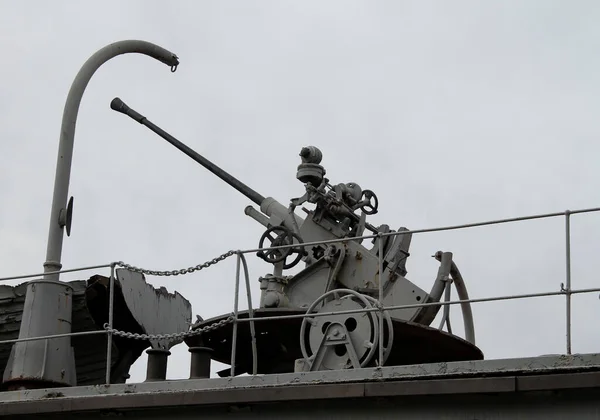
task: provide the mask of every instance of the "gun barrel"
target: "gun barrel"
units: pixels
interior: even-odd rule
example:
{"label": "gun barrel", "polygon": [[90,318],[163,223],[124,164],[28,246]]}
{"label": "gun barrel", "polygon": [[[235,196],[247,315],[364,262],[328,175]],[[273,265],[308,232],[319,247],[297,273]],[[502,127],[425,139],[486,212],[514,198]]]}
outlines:
{"label": "gun barrel", "polygon": [[243,194],[253,202],[260,206],[265,199],[265,197],[243,183],[180,141],[162,129],[151,122],[145,117],[129,107],[120,98],[115,98],[110,102],[111,109],[124,114],[141,124],[145,126],[174,146],[201,165]]}

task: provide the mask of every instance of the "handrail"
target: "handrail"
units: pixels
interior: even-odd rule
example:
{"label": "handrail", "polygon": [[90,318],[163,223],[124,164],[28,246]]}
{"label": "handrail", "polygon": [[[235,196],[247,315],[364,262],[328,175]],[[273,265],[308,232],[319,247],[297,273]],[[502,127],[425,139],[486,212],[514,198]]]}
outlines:
{"label": "handrail", "polygon": [[[405,230],[398,232],[391,232],[360,236],[329,240],[309,242],[303,243],[304,246],[339,243],[369,239],[374,239],[380,237],[392,237],[400,235],[420,233],[427,233],[462,229],[523,221],[564,216],[569,217],[574,214],[579,214],[596,212],[600,212],[600,207],[573,210],[566,210],[562,212],[545,213],[521,217],[498,219],[487,221],[423,229]],[[54,274],[72,272],[100,268],[108,268],[113,264],[117,264],[117,261],[107,264],[56,271],[48,273],[44,273],[6,277],[0,277],[0,281],[38,277],[47,274]],[[238,253],[245,254],[261,251],[273,250],[291,248],[297,246],[293,244],[261,248],[253,248],[235,251]]]}

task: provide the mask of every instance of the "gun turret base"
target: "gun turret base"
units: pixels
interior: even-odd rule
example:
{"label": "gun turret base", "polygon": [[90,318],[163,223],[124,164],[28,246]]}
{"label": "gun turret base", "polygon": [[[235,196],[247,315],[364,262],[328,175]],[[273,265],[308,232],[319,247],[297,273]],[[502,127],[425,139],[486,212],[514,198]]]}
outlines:
{"label": "gun turret base", "polygon": [[[483,360],[483,354],[479,348],[459,337],[431,327],[392,318],[394,329],[394,344],[385,365],[390,366],[475,360]],[[295,360],[302,358],[299,336],[302,318],[285,318],[255,322],[257,353],[258,357],[257,374],[294,373]],[[215,330],[196,336],[188,337],[185,341],[188,346],[195,347],[201,341],[203,346],[212,348],[212,359],[223,364],[231,365],[232,323]],[[236,374],[252,373],[252,345],[249,322],[240,322],[237,327]],[[259,318],[280,315],[297,315],[305,313],[304,309],[282,308],[270,308],[266,309],[255,309],[253,313],[255,318]],[[227,318],[229,313],[196,324],[194,328],[204,327]],[[248,318],[248,311],[242,311],[237,315],[241,319]],[[221,376],[228,376],[229,370],[221,372]]]}

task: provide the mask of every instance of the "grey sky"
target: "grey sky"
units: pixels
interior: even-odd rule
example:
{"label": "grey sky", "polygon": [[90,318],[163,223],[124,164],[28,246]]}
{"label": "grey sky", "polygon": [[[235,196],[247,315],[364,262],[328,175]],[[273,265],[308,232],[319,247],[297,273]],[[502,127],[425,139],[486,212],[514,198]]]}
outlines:
{"label": "grey sky", "polygon": [[[179,54],[182,63],[176,73],[144,56],[122,56],[104,65],[87,88],[79,113],[70,193],[76,197],[72,236],[65,239],[63,262],[65,268],[121,260],[151,269],[176,269],[200,263],[230,249],[255,247],[263,228],[242,213],[249,201],[146,129],[108,108],[115,95],[261,193],[286,202],[304,190],[295,177],[299,148],[310,143],[321,148],[329,178],[334,182],[355,181],[379,194],[380,212],[371,222],[421,228],[597,206],[600,91],[600,3],[593,1],[254,1],[102,1],[0,1],[0,45],[4,62],[0,73],[0,277],[41,271],[44,259],[60,123],[65,99],[73,78],[88,56],[113,41],[135,38],[154,42]],[[452,251],[473,297],[557,290],[564,279],[564,220],[550,220],[413,236],[408,278],[429,291],[438,267],[430,256],[439,249]],[[528,356],[565,352],[564,297],[474,305],[477,341],[487,358]],[[169,280],[149,278],[149,282],[177,290],[192,301],[194,313],[205,318],[232,311],[235,264],[233,258],[203,273]],[[596,287],[600,214],[573,216],[573,288]],[[599,303],[597,294],[573,297],[574,352],[598,352],[596,324]],[[168,377],[187,378],[190,359],[184,344],[173,349]],[[271,269],[267,264],[251,257],[250,264],[255,302],[259,295],[257,278]],[[145,357],[132,368],[133,380],[144,378]],[[454,328],[462,334],[459,308],[452,309]]]}

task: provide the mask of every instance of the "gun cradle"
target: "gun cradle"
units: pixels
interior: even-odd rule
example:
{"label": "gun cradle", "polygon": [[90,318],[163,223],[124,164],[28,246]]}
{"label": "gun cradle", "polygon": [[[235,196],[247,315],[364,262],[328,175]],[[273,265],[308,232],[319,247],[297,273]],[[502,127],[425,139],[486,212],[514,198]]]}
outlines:
{"label": "gun cradle", "polygon": [[[343,243],[335,243],[326,248],[335,248],[335,254],[329,258],[325,255],[306,267],[300,272],[288,279],[284,292],[289,298],[289,307],[306,308],[320,296],[328,291],[338,288],[351,289],[377,298],[380,280],[377,242],[371,251],[354,240]],[[384,249],[384,306],[408,305],[427,301],[429,297],[427,293],[402,275],[404,264],[400,260],[406,260],[407,248],[402,246],[410,242],[410,234],[388,237],[387,245]],[[338,239],[327,230],[316,224],[311,218],[307,218],[300,227],[300,234],[308,242],[315,242],[321,240]],[[419,314],[425,308],[409,308],[390,311],[393,318],[409,321],[419,320]],[[309,252],[313,254],[324,246],[313,246]]]}

